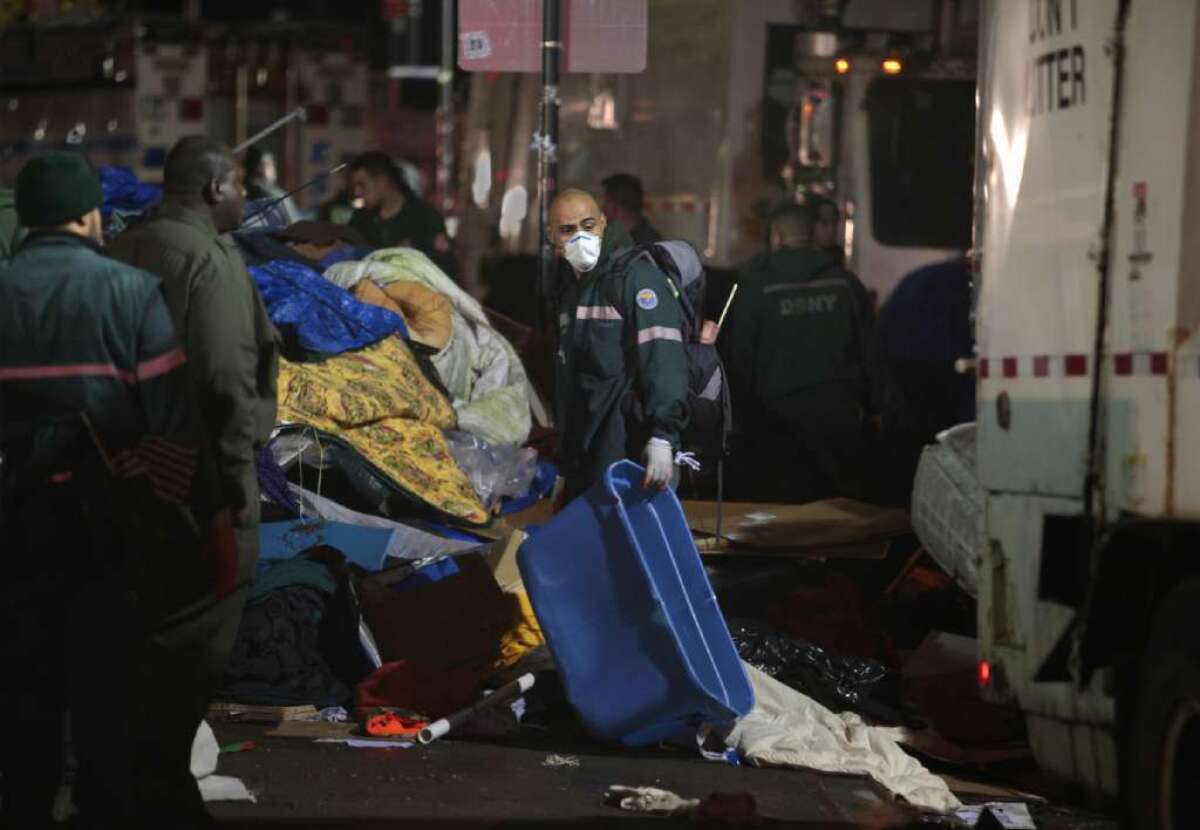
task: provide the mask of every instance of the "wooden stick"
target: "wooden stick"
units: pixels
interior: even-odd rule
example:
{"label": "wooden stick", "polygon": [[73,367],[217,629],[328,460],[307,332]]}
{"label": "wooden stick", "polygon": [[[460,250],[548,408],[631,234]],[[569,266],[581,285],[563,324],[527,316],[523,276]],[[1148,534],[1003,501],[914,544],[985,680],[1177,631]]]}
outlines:
{"label": "wooden stick", "polygon": [[717,323],[718,333],[721,328],[735,296],[738,290],[739,284],[735,282],[728,297],[722,312]]}

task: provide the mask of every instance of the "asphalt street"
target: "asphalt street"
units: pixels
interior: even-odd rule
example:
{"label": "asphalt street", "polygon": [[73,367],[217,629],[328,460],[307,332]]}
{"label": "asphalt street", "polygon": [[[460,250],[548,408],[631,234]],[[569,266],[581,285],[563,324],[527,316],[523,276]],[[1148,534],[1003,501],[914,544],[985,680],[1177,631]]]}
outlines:
{"label": "asphalt street", "polygon": [[[685,798],[703,798],[714,793],[747,793],[753,796],[763,826],[810,828],[887,828],[950,826],[945,820],[924,816],[894,801],[870,780],[793,770],[763,769],[709,762],[682,750],[650,749],[636,751],[526,730],[516,741],[501,743],[445,740],[429,746],[406,749],[357,748],[299,738],[266,737],[270,727],[214,722],[213,726],[221,745],[254,739],[255,750],[221,755],[219,774],[241,777],[258,802],[209,805],[223,827],[339,828],[417,826],[504,827],[689,821],[629,813],[603,803],[609,785],[652,786],[672,791]],[[1040,806],[1035,809],[1039,828],[1070,830],[1116,830],[1116,822],[1076,810]],[[550,765],[555,754],[577,760],[578,766]]]}

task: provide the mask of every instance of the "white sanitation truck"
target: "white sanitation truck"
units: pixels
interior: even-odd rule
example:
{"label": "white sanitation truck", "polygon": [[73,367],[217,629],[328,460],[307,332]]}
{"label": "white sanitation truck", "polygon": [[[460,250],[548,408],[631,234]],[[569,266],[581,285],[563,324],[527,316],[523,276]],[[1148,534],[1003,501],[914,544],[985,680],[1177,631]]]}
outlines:
{"label": "white sanitation truck", "polygon": [[1200,828],[1200,4],[1192,0],[989,0],[980,11],[975,245],[979,255],[977,472],[984,492],[978,551],[979,682],[992,700],[1016,700],[1025,713],[1035,757],[1047,772],[1081,785],[1094,796],[1123,801],[1133,828]]}

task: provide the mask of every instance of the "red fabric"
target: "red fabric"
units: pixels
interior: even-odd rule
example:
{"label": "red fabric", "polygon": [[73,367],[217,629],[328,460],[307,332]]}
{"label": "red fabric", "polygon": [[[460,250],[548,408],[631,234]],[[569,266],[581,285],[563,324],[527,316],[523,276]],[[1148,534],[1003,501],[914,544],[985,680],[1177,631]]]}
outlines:
{"label": "red fabric", "polygon": [[208,545],[214,558],[216,578],[215,583],[217,598],[223,598],[232,592],[237,582],[239,558],[237,540],[233,530],[229,511],[226,509],[219,512],[210,523]]}
{"label": "red fabric", "polygon": [[433,669],[406,661],[398,661],[384,664],[359,684],[356,691],[356,705],[361,709],[383,706],[397,707],[419,713],[432,721],[446,716],[474,702],[477,689],[482,679],[479,671],[466,669],[443,670]]}

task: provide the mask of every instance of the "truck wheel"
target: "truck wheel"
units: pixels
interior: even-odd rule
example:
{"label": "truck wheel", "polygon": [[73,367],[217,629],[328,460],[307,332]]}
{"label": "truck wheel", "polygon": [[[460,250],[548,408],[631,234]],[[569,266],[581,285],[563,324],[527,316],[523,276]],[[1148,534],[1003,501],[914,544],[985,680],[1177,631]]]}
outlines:
{"label": "truck wheel", "polygon": [[1178,830],[1182,828],[1200,828],[1200,628],[1196,622],[1200,607],[1200,578],[1191,578],[1178,585],[1158,608],[1136,682],[1137,696],[1123,767],[1128,783],[1125,789],[1129,826],[1141,830]]}

